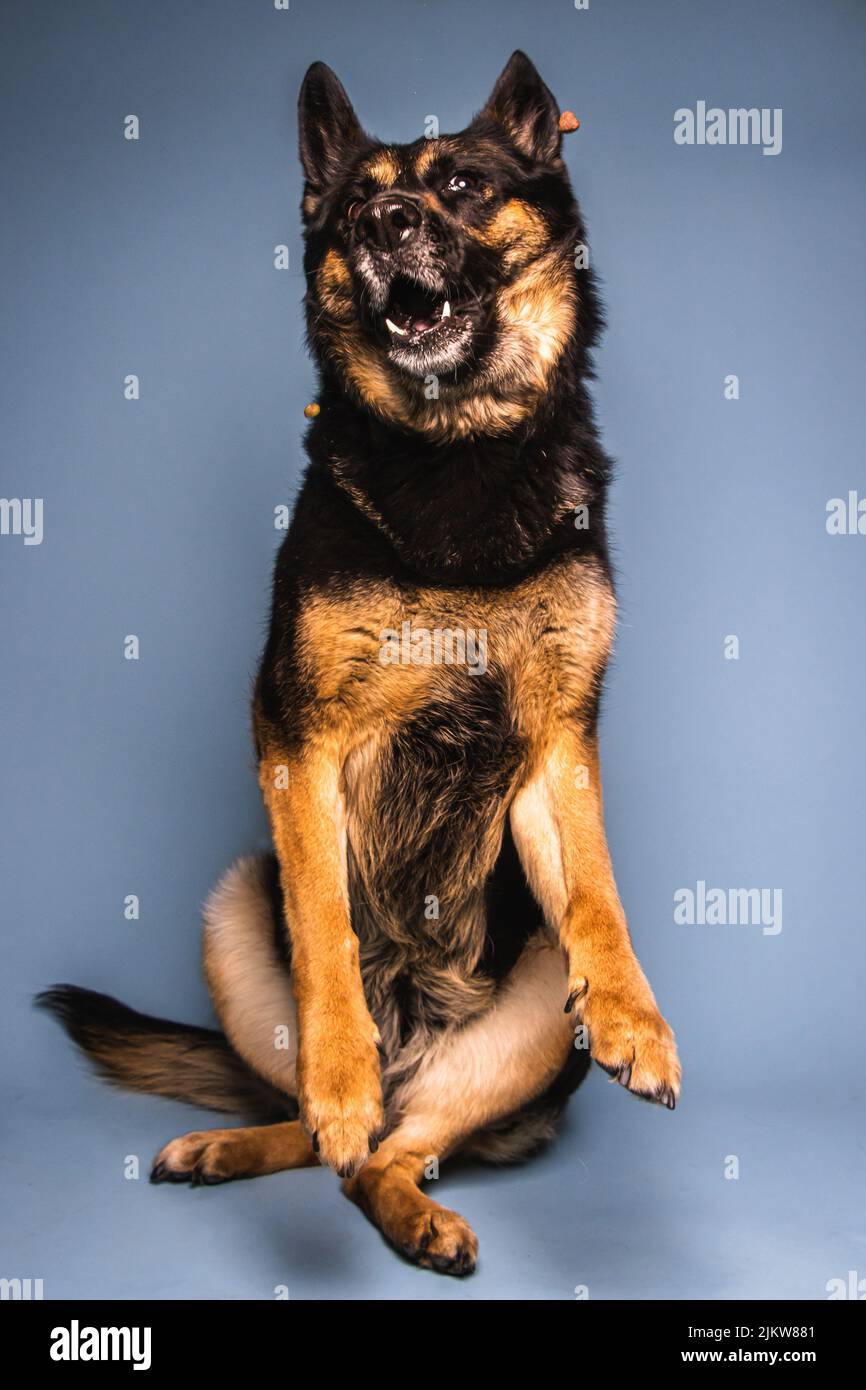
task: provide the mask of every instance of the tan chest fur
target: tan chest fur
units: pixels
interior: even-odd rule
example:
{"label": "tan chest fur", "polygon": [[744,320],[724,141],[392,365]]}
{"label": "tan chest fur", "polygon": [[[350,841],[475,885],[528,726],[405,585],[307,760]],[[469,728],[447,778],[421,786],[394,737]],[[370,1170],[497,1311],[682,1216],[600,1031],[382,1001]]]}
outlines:
{"label": "tan chest fur", "polygon": [[338,597],[321,594],[309,598],[301,618],[297,656],[308,686],[315,692],[309,733],[313,738],[338,742],[342,762],[368,742],[391,732],[434,700],[459,699],[466,680],[496,679],[502,684],[513,730],[525,739],[535,762],[560,721],[580,712],[606,662],[612,639],[616,602],[598,563],[568,556],[516,585],[498,589],[404,588],[390,582],[362,585]]}

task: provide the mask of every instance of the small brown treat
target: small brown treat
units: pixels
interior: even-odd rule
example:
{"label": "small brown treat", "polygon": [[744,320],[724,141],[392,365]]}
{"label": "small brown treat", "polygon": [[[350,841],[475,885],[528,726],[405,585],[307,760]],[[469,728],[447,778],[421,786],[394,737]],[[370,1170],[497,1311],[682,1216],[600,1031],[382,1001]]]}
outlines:
{"label": "small brown treat", "polygon": [[568,110],[562,113],[559,120],[559,130],[562,132],[571,132],[576,130],[580,127],[580,122],[572,111]]}
{"label": "small brown treat", "polygon": [[320,412],[320,407],[318,403],[314,402],[305,406],[304,410],[304,414],[307,418],[312,419],[318,416]]}

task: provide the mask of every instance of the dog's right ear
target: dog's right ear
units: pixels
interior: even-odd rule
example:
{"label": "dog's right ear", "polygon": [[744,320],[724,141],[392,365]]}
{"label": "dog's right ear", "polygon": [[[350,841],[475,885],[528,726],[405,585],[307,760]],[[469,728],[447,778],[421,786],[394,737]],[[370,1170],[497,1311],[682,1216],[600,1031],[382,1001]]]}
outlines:
{"label": "dog's right ear", "polygon": [[308,70],[301,87],[299,99],[299,132],[300,156],[306,178],[313,192],[318,193],[340,172],[347,159],[364,141],[365,137],[345,90],[333,71],[323,62],[314,62]]}
{"label": "dog's right ear", "polygon": [[550,162],[559,157],[561,138],[559,126],[560,113],[557,103],[530,59],[520,50],[516,50],[498,79],[487,103],[473,124],[493,119],[507,131],[517,148],[528,157],[541,162]]}

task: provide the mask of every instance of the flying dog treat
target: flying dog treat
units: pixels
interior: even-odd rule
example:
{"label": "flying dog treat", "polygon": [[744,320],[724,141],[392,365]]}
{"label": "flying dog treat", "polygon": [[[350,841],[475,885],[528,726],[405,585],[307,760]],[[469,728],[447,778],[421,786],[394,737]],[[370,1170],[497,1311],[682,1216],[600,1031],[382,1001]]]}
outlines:
{"label": "flying dog treat", "polygon": [[305,406],[304,411],[304,415],[308,418],[312,419],[318,416],[320,412],[320,408],[319,404],[314,402]]}
{"label": "flying dog treat", "polygon": [[572,111],[568,110],[561,114],[559,121],[559,130],[563,132],[571,132],[576,130],[580,127],[580,122]]}

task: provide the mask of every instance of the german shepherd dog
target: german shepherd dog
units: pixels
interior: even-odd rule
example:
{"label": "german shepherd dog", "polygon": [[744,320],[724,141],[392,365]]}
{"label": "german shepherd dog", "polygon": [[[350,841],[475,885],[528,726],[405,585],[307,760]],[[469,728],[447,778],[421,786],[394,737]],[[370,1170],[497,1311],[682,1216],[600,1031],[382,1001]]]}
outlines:
{"label": "german shepherd dog", "polygon": [[550,1137],[567,1099],[594,1059],[630,1092],[673,1109],[681,1081],[674,1040],[633,951],[605,846],[596,719],[615,612],[605,533],[608,470],[586,385],[601,317],[591,271],[581,268],[585,231],[561,155],[560,110],[530,60],[516,51],[480,113],[462,133],[389,146],[365,134],[337,76],[321,62],[308,69],[300,95],[307,332],[320,372],[319,406],[307,433],[308,470],[276,565],[270,630],[254,693],[253,722],[260,781],[276,855],[241,859],[223,878],[204,909],[204,969],[222,1033],[148,1018],[93,992],[60,985],[40,997],[110,1081],[244,1117],[252,1126],[191,1133],[169,1142],[156,1157],[152,1180],[214,1183],[321,1162],[342,1176],[345,1190],[406,1258],[458,1276],[475,1268],[478,1240],[464,1219],[420,1190],[437,1163],[459,1152],[498,1162],[522,1159]]}

